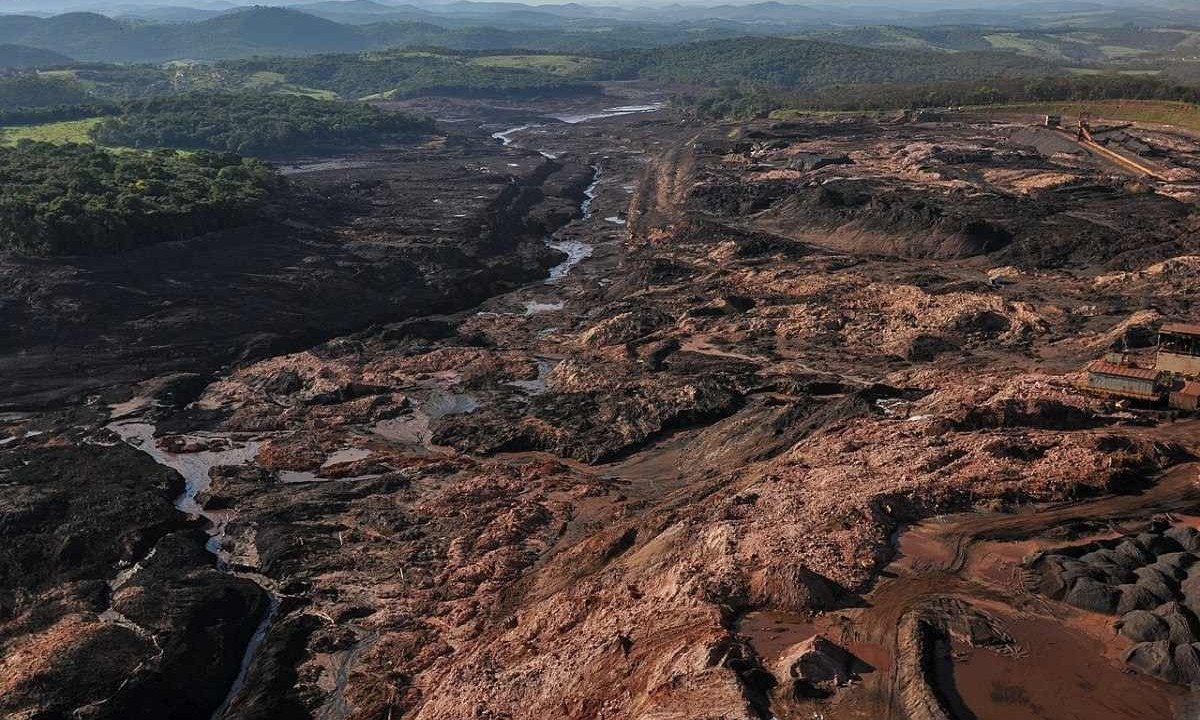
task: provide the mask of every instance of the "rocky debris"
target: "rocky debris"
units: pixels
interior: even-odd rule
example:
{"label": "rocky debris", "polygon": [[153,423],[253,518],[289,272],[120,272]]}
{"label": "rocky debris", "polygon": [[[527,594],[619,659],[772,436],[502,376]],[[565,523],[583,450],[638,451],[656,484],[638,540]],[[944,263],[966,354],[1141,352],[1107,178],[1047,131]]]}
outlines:
{"label": "rocky debris", "polygon": [[615,315],[584,331],[579,338],[580,342],[595,347],[601,347],[626,344],[642,338],[670,322],[671,318],[652,309],[637,309]]}
{"label": "rocky debris", "polygon": [[[920,129],[902,125],[858,123],[853,134],[823,135],[825,123],[813,120],[809,126],[820,140],[787,138],[759,146],[753,157],[757,163],[795,169],[757,173],[733,164],[723,164],[705,149],[720,143],[713,130],[666,154],[643,185],[653,203],[637,203],[631,210],[633,233],[644,235],[672,214],[701,213],[742,225],[747,215],[755,228],[856,254],[927,258],[953,258],[986,255],[1020,268],[1053,267],[1070,264],[1144,265],[1197,251],[1196,237],[1185,229],[1189,206],[1173,198],[1139,192],[1081,169],[1077,159],[1042,155],[1000,126],[959,126],[939,122]],[[1074,218],[1071,209],[1086,201],[1089,217]],[[1133,236],[1157,238],[1150,246],[1132,241]],[[767,128],[754,127],[747,133],[768,132]]]}
{"label": "rocky debris", "polygon": [[951,340],[942,336],[926,334],[919,334],[912,337],[907,341],[907,345],[904,349],[903,355],[906,360],[917,362],[928,362],[933,360],[939,355],[960,349],[958,345]]}
{"label": "rocky debris", "polygon": [[843,153],[826,155],[802,152],[792,156],[788,163],[788,167],[795,170],[812,171],[831,166],[850,165],[854,163],[849,156]]}
{"label": "rocky debris", "polygon": [[728,381],[716,377],[691,379],[616,381],[607,378],[591,388],[568,391],[557,390],[565,381],[551,380],[551,390],[533,397],[522,407],[494,407],[467,414],[448,415],[435,422],[433,429],[435,442],[471,452],[488,454],[503,451],[547,450],[560,456],[595,463],[623,456],[670,430],[709,422],[732,413],[742,404],[741,394]]}
{"label": "rocky debris", "polygon": [[1155,522],[1145,531],[1129,536],[1046,553],[1033,561],[1032,568],[1040,574],[1040,592],[1086,610],[1120,616],[1116,626],[1121,634],[1138,643],[1126,653],[1126,661],[1139,670],[1171,682],[1200,682],[1200,675],[1193,675],[1190,650],[1176,657],[1176,649],[1200,642],[1200,602],[1196,581],[1200,579],[1200,557],[1185,549],[1184,542],[1193,546],[1200,535],[1193,527]]}
{"label": "rocky debris", "polygon": [[1152,642],[1166,639],[1170,633],[1170,629],[1161,617],[1153,613],[1143,610],[1134,610],[1124,614],[1119,621],[1118,626],[1121,633],[1135,642]]}
{"label": "rocky debris", "polygon": [[1172,683],[1189,684],[1200,682],[1200,644],[1178,644],[1165,640],[1149,642],[1141,642],[1128,649],[1123,656],[1124,661],[1139,671]]}
{"label": "rocky debris", "polygon": [[938,657],[948,654],[948,640],[944,631],[935,622],[921,616],[919,612],[909,612],[901,618],[898,630],[897,653],[903,660],[897,669],[897,693],[907,716],[913,720],[951,720],[952,716],[944,700],[939,696],[931,677],[933,665]]}
{"label": "rocky debris", "polygon": [[778,663],[774,672],[775,676],[780,679],[782,687],[795,698],[810,697],[826,697],[834,693],[837,689],[859,679],[854,667],[861,662],[850,653],[830,641],[822,635],[817,635],[785,651]]}

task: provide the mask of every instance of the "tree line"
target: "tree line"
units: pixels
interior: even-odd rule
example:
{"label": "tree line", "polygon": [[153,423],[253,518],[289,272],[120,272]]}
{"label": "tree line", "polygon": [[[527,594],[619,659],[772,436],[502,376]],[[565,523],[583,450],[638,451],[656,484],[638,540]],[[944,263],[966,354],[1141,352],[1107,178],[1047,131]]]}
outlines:
{"label": "tree line", "polygon": [[221,63],[219,67],[228,71],[235,77],[248,77],[265,72],[280,74],[291,84],[333,91],[343,97],[354,98],[383,93],[396,97],[435,95],[458,97],[503,97],[522,98],[567,96],[599,93],[599,88],[593,83],[531,69],[492,67],[472,64],[464,60],[470,57],[443,50],[426,50],[356,54],[332,54],[303,57],[267,57]]}
{"label": "tree line", "polygon": [[809,90],[837,85],[864,84],[899,84],[929,81],[953,81],[1052,75],[1062,71],[1048,63],[1011,53],[989,52],[948,53],[867,48],[808,40],[780,38],[739,38],[672,46],[643,51],[622,53],[595,71],[597,76],[606,79],[642,79],[710,87],[715,84],[751,82],[757,87],[793,90]]}
{"label": "tree line", "polygon": [[7,180],[0,184],[0,251],[38,255],[93,254],[117,251],[136,246],[186,238],[248,222],[263,201],[284,189],[283,179],[267,164],[225,153],[200,152],[186,155],[168,151],[149,153],[112,152],[89,145],[55,145],[25,141],[12,148],[0,148],[0,176]]}
{"label": "tree line", "polygon": [[436,127],[431,119],[387,111],[363,104],[322,101],[302,96],[233,94],[190,94],[179,96],[132,101],[125,104],[119,116],[106,119],[92,129],[92,137],[101,144],[137,148],[160,148],[203,149],[257,156],[280,156],[340,149],[361,145],[408,141],[434,132]]}
{"label": "tree line", "polygon": [[835,111],[874,111],[944,107],[993,105],[1027,102],[1092,101],[1117,99],[1174,101],[1200,104],[1200,87],[1168,81],[1151,76],[1111,74],[1107,75],[1022,78],[998,78],[981,81],[938,82],[901,85],[849,85],[828,87],[805,92],[789,92],[746,84],[725,86],[701,96],[679,96],[676,102],[696,109],[702,116],[717,118],[747,118],[786,108],[793,109]]}

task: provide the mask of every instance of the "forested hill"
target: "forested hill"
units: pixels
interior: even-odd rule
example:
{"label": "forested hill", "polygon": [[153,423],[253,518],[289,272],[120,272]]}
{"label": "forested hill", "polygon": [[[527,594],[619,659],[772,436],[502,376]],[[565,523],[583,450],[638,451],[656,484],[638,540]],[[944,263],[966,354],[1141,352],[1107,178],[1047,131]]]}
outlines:
{"label": "forested hill", "polygon": [[812,89],[833,85],[877,83],[907,83],[1046,75],[1059,72],[1055,65],[1011,53],[979,52],[946,53],[941,52],[883,50],[816,41],[779,38],[738,38],[680,45],[622,54],[602,71],[612,79],[641,79],[704,86],[720,84],[746,83],[788,89]]}
{"label": "forested hill", "polygon": [[0,175],[8,181],[0,185],[0,251],[38,255],[107,253],[135,246],[192,237],[203,233],[248,222],[261,203],[284,187],[275,170],[263,163],[234,156],[209,153],[182,155],[171,153],[116,153],[86,145],[55,146],[43,143],[23,143],[13,148],[0,148]]}
{"label": "forested hill", "polygon": [[0,16],[0,43],[14,43],[53,50],[83,61],[119,62],[160,61],[176,59],[214,59],[261,54],[297,54],[362,50],[366,43],[357,29],[300,12],[279,8],[254,8],[193,23],[160,24],[123,21],[92,13],[70,13],[48,18],[25,16]]}
{"label": "forested hill", "polygon": [[65,55],[53,51],[13,44],[0,44],[0,70],[15,69],[40,68],[50,67],[72,63],[73,59]]}
{"label": "forested hill", "polygon": [[130,102],[121,115],[102,122],[91,132],[97,141],[106,145],[140,148],[166,148],[199,149],[234,152],[245,155],[278,156],[358,146],[411,141],[425,137],[436,129],[431,120],[396,112],[386,112],[364,104],[326,102],[300,96],[273,95],[198,94]]}
{"label": "forested hill", "polygon": [[163,23],[114,19],[93,13],[70,13],[47,18],[0,14],[0,43],[11,43],[52,50],[86,62],[157,62],[173,60],[216,60],[265,55],[300,55],[362,51],[402,47],[431,46],[470,50],[510,48],[567,51],[587,51],[652,46],[702,37],[728,37],[738,34],[734,29],[697,29],[651,25],[622,25],[601,29],[574,29],[568,26],[534,29],[499,28],[488,25],[450,27],[417,20],[392,20],[360,25],[337,22],[293,9],[277,7],[252,7],[193,22]]}

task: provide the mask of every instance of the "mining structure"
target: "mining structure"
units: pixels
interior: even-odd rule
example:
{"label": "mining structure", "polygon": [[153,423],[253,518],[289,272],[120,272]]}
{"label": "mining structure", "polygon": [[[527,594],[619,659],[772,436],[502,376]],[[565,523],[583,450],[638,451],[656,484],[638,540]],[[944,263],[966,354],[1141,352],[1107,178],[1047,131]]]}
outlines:
{"label": "mining structure", "polygon": [[1157,404],[1165,403],[1175,410],[1194,411],[1200,408],[1200,324],[1175,323],[1164,325],[1159,332],[1153,368],[1142,367],[1124,353],[1111,353],[1103,359],[1093,362],[1087,369],[1087,386],[1090,390],[1108,395]]}

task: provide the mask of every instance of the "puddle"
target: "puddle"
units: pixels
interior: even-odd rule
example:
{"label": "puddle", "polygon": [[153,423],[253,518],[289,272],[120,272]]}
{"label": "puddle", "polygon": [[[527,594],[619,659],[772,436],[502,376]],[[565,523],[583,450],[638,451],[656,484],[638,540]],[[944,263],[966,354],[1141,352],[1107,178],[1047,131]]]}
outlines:
{"label": "puddle", "polygon": [[355,448],[351,447],[338,450],[330,454],[325,460],[321,467],[327,467],[338,464],[358,461],[370,457],[373,453],[372,451],[364,448]]}
{"label": "puddle", "polygon": [[594,173],[593,180],[584,191],[584,199],[580,205],[580,209],[583,221],[591,217],[593,204],[598,192],[598,189],[601,178],[601,171],[598,167],[594,167]]}
{"label": "puddle", "polygon": [[543,313],[558,311],[563,309],[566,304],[562,301],[543,302],[534,300],[530,300],[525,303],[523,315],[530,316]]}
{"label": "puddle", "polygon": [[738,626],[738,633],[748,638],[758,655],[768,664],[775,662],[791,647],[810,638],[819,632],[816,624],[810,619],[804,616],[786,613],[765,611],[755,611],[744,616]]}
{"label": "puddle", "polygon": [[[206,518],[212,525],[206,549],[215,556],[218,568],[236,576],[251,580],[260,586],[269,599],[269,608],[260,621],[242,656],[239,673],[213,717],[218,719],[241,691],[249,668],[278,611],[279,601],[268,580],[257,574],[234,572],[229,568],[231,555],[223,546],[228,515],[207,511],[196,500],[196,496],[211,485],[209,471],[216,466],[236,466],[251,463],[257,454],[260,443],[253,441],[237,442],[225,437],[215,438],[196,436],[189,437],[207,440],[218,439],[230,443],[230,447],[219,450],[206,450],[189,453],[172,453],[159,447],[154,436],[155,427],[150,423],[138,421],[117,421],[106,426],[125,442],[150,456],[159,464],[176,470],[185,480],[185,489],[174,501],[175,508],[187,514]],[[110,584],[114,590],[129,580],[139,568],[139,563],[120,571]],[[120,622],[121,617],[111,617],[113,621]]]}
{"label": "puddle", "polygon": [[512,136],[517,133],[535,126],[527,124],[500,131],[492,134],[491,137],[505,146],[509,146],[514,141]]}
{"label": "puddle", "polygon": [[593,120],[642,113],[654,112],[663,108],[664,103],[650,103],[652,104],[618,106],[597,111],[568,113],[552,115],[548,116],[568,124],[576,124]]}
{"label": "puddle", "polygon": [[556,240],[548,243],[549,246],[566,254],[567,258],[561,263],[551,268],[546,283],[551,284],[558,282],[575,266],[593,254],[593,248],[590,244],[577,240]]}
{"label": "puddle", "polygon": [[537,361],[538,367],[538,374],[536,378],[529,380],[519,380],[506,383],[510,386],[515,387],[531,395],[540,394],[547,390],[546,376],[557,366],[559,361],[539,358]]}
{"label": "puddle", "polygon": [[848,651],[872,671],[888,671],[892,665],[889,653],[878,645],[860,640],[855,637],[849,621],[834,613],[819,614],[811,617],[800,614],[770,611],[755,611],[745,615],[738,624],[738,634],[746,637],[767,666],[771,666],[782,658],[789,649],[819,634]]}
{"label": "puddle", "polygon": [[1183,688],[1171,686],[1143,675],[1129,673],[1105,656],[1101,644],[1092,638],[1066,630],[1060,622],[1043,619],[1017,619],[1008,623],[1006,628],[1023,652],[1008,655],[979,648],[954,647],[959,659],[953,665],[953,687],[971,712],[979,718],[1004,718],[1008,720],[1071,720],[1085,717],[1090,720],[1173,717],[1171,701],[1187,693]]}
{"label": "puddle", "polygon": [[217,524],[219,519],[215,514],[206,512],[196,500],[196,496],[207,489],[211,483],[209,472],[213,467],[230,465],[235,466],[251,463],[258,452],[260,444],[255,441],[235,442],[227,449],[202,451],[178,454],[169,452],[159,447],[154,437],[154,426],[150,423],[134,421],[113,423],[107,426],[125,442],[149,455],[158,463],[176,470],[185,479],[185,490],[174,502],[176,508],[185,513],[208,518]]}
{"label": "puddle", "polygon": [[474,412],[481,405],[473,395],[435,390],[425,400],[417,402],[413,410],[406,416],[379,421],[374,425],[373,430],[379,436],[390,441],[404,445],[429,448],[432,436],[431,422],[447,415]]}

